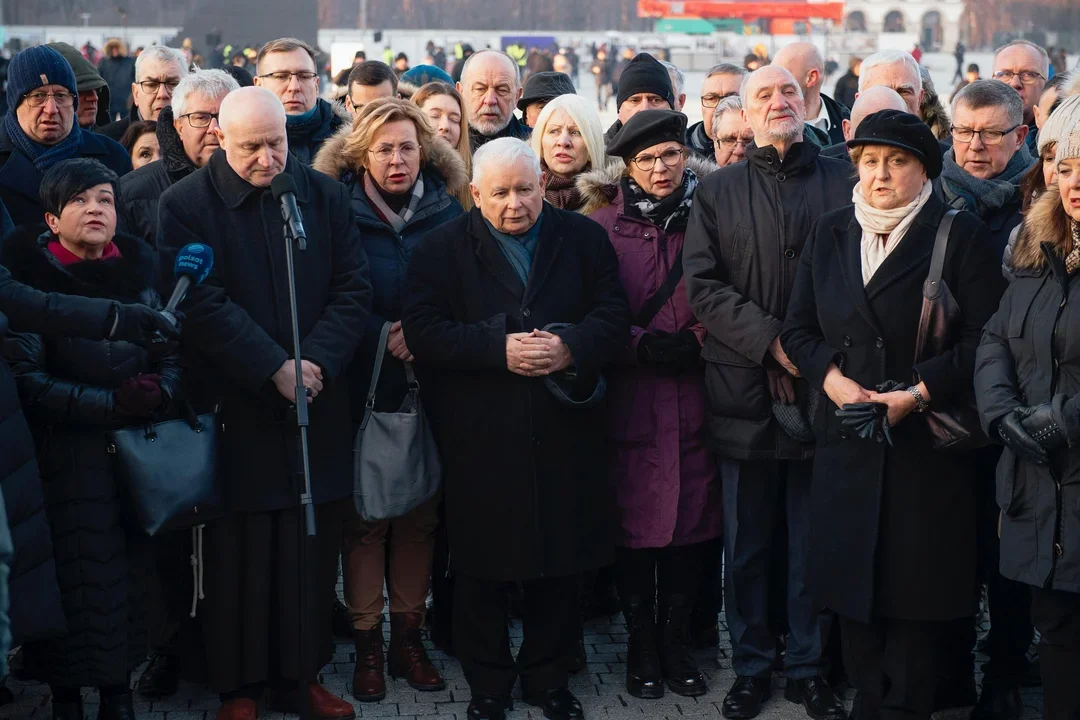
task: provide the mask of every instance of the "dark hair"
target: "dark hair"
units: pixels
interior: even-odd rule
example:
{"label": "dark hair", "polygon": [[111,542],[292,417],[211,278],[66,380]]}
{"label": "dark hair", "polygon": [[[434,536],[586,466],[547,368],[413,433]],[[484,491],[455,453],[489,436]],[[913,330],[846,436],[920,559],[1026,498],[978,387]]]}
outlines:
{"label": "dark hair", "polygon": [[246,68],[229,64],[220,69],[229,74],[235,79],[240,87],[250,87],[254,85],[252,74]]}
{"label": "dark hair", "polygon": [[349,73],[346,85],[349,92],[354,84],[373,87],[389,81],[392,87],[392,93],[396,95],[398,87],[398,77],[386,63],[372,60],[363,62],[353,67]]}
{"label": "dark hair", "polygon": [[156,133],[157,122],[152,120],[136,120],[131,123],[120,139],[120,143],[130,156],[139,138],[146,134],[152,134]]}
{"label": "dark hair", "polygon": [[[1021,213],[1026,213],[1031,206],[1047,189],[1043,172],[1043,158],[1041,152],[1036,158],[1036,162],[1025,172],[1021,179],[1020,190],[1022,201]],[[1044,151],[1052,146],[1056,147],[1057,143],[1047,143]]]}
{"label": "dark hair", "polygon": [[98,185],[108,183],[112,185],[116,204],[119,205],[120,197],[119,179],[117,175],[97,160],[86,158],[76,158],[59,162],[46,171],[41,181],[39,192],[42,203],[46,212],[59,217],[67,203],[80,193]]}
{"label": "dark hair", "polygon": [[967,66],[967,72],[972,72],[979,73],[980,71],[979,65],[975,63],[972,63]]}
{"label": "dark hair", "polygon": [[1048,113],[1052,114],[1060,105],[1064,101],[1065,97],[1063,90],[1073,79],[1073,75],[1070,71],[1057,74],[1046,82],[1043,91],[1040,95],[1039,100],[1041,100],[1042,95],[1049,91],[1055,91],[1057,96]]}
{"label": "dark hair", "polygon": [[355,52],[354,55],[354,59],[366,60],[366,53],[363,49]]}

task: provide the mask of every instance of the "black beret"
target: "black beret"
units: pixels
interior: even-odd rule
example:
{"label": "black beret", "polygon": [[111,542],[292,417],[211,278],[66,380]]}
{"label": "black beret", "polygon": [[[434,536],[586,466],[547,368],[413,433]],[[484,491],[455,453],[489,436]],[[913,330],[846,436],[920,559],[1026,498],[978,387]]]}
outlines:
{"label": "black beret", "polygon": [[912,153],[921,161],[929,179],[937,178],[943,170],[941,146],[931,130],[921,119],[910,113],[891,109],[887,109],[872,114],[864,118],[856,129],[855,137],[846,143],[849,148],[868,145],[886,145],[899,148]]}
{"label": "black beret", "polygon": [[523,112],[530,104],[541,101],[549,101],[562,95],[576,94],[576,90],[570,77],[563,72],[545,71],[532,74],[526,82],[522,98],[518,101],[517,108]]}
{"label": "black beret", "polygon": [[669,110],[659,109],[642,111],[632,116],[609,141],[606,147],[606,153],[628,161],[644,149],[665,142],[677,142],[685,145],[686,139],[687,117],[682,113]]}
{"label": "black beret", "polygon": [[639,53],[626,66],[621,75],[618,83],[617,102],[617,110],[627,98],[640,93],[652,93],[667,100],[670,107],[674,110],[675,104],[674,94],[668,69],[651,55],[647,53]]}

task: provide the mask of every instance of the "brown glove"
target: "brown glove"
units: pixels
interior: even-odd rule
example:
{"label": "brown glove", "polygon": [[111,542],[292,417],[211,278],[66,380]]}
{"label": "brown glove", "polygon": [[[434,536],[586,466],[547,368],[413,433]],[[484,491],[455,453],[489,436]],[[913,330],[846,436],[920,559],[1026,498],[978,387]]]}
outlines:
{"label": "brown glove", "polygon": [[161,376],[153,374],[143,374],[126,379],[114,392],[116,408],[120,413],[134,417],[149,417],[161,406],[164,399],[164,395],[161,388]]}

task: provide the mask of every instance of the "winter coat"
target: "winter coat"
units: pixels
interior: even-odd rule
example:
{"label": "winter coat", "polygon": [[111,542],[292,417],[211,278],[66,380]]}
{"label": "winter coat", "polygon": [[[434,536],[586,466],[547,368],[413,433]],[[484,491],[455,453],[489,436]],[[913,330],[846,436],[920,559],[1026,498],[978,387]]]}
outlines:
{"label": "winter coat", "polygon": [[715,161],[715,149],[713,140],[708,137],[704,122],[700,121],[687,129],[686,136],[686,145],[697,158],[708,161]]}
{"label": "winter coat", "polygon": [[[453,195],[469,184],[464,162],[451,145],[436,137],[426,165],[422,170],[424,194],[416,211],[400,235],[383,219],[372,205],[364,189],[363,168],[350,168],[342,153],[344,143],[353,130],[349,127],[344,129],[324,144],[311,168],[346,183],[362,240],[370,265],[370,278],[373,292],[371,313],[368,317],[360,345],[346,372],[354,423],[362,420],[382,327],[401,319],[406,269],[409,259],[423,235],[465,212]],[[400,406],[408,389],[403,363],[386,351],[383,360],[375,409],[395,412]]]}
{"label": "winter coat", "polygon": [[104,57],[99,61],[98,70],[109,86],[111,95],[109,109],[110,117],[116,117],[118,113],[122,116],[128,112],[131,99],[131,87],[135,80],[135,59],[125,56]]}
{"label": "winter coat", "polygon": [[592,376],[617,358],[628,340],[630,316],[615,253],[601,226],[579,214],[558,210],[545,203],[529,282],[524,288],[476,209],[429,232],[414,251],[408,268],[403,325],[405,340],[420,369],[430,373],[427,408],[442,455],[447,527],[454,571],[473,577],[502,581],[572,575],[613,562],[612,500],[607,487],[603,437],[604,407],[581,408],[564,405],[547,388],[542,378],[526,378],[507,370],[506,335],[540,329],[554,322],[575,325],[559,332],[580,375]]}
{"label": "winter coat", "polygon": [[[9,612],[10,604],[10,590],[9,583],[14,552],[13,542],[7,518],[5,503],[2,493],[0,493],[0,675],[6,677],[8,672],[7,654],[12,650],[12,636]],[[0,342],[6,331],[0,327]],[[0,320],[0,326],[5,325],[7,320]]]}
{"label": "winter coat", "polygon": [[[706,329],[692,315],[685,290],[685,279],[680,281],[671,297],[646,327],[630,326],[630,344],[617,359],[608,379],[609,412],[607,420],[608,474],[619,522],[616,544],[633,548],[695,544],[718,536],[722,528],[721,493],[715,458],[702,442],[706,414],[703,366],[676,377],[662,376],[637,364],[637,344],[646,332],[671,334],[690,329],[703,343]],[[589,173],[581,179],[589,205],[604,204],[589,217],[604,227],[619,259],[619,275],[634,315],[660,289],[683,246],[684,231],[667,232],[642,218],[626,214],[624,198],[618,184],[626,168],[620,163],[603,172]],[[614,187],[614,201],[608,200]]]}
{"label": "winter coat", "polygon": [[321,115],[322,121],[317,128],[304,130],[297,126],[286,126],[290,153],[306,165],[310,165],[325,142],[337,133],[342,127],[351,128],[353,120],[352,116],[342,103],[336,102],[332,103],[319,98],[316,112]]}
{"label": "winter coat", "polygon": [[[912,412],[891,429],[892,448],[881,434],[872,440],[859,440],[841,426],[834,403],[823,393],[813,425],[817,439],[810,510],[810,590],[816,601],[846,617],[869,623],[872,617],[933,621],[970,616],[976,611],[976,473],[971,452],[934,450],[925,416]],[[927,277],[938,227],[948,208],[932,196],[899,243],[864,288],[861,263],[862,230],[851,206],[829,212],[820,219],[804,250],[780,340],[787,354],[813,387],[821,388],[830,363],[836,363],[848,378],[871,390],[887,379],[909,384],[925,382],[933,407],[947,408],[950,401],[971,386],[975,351],[983,325],[993,312],[1004,286],[997,261],[988,251],[984,225],[970,212],[956,216],[943,267],[943,278],[964,313],[958,341],[944,354],[916,363],[915,351],[922,306],[922,286]]]}
{"label": "winter coat", "polygon": [[96,129],[96,132],[119,143],[132,123],[141,120],[140,114],[136,105],[132,104],[127,115],[120,119],[109,123]]}
{"label": "winter coat", "polygon": [[[114,456],[109,453],[106,431],[147,422],[119,412],[113,393],[125,379],[144,373],[160,374],[165,397],[175,401],[180,394],[180,377],[175,356],[153,363],[143,347],[124,342],[78,339],[47,334],[12,334],[4,341],[4,355],[11,366],[36,444],[45,495],[45,507],[51,529],[67,635],[23,646],[30,676],[66,688],[127,683],[128,673],[146,658],[144,583],[146,543],[130,521]],[[117,259],[81,262],[64,268],[46,248],[53,236],[42,226],[21,228],[6,242],[0,259],[16,279],[43,291],[162,306],[154,287],[154,257],[153,250],[132,236],[118,235],[113,239],[122,256]],[[157,419],[170,420],[172,403],[168,401]]]}
{"label": "winter coat", "polygon": [[1050,452],[1050,465],[1037,465],[1017,457],[1009,447],[1004,448],[997,470],[996,498],[1001,512],[1001,572],[1005,577],[1036,586],[1075,593],[1080,592],[1080,429],[1080,359],[1076,340],[1080,335],[1080,275],[1066,275],[1062,258],[1070,229],[1055,218],[1061,211],[1058,193],[1045,193],[1028,211],[1012,257],[1012,279],[995,315],[986,326],[977,354],[975,386],[984,428],[991,431],[996,421],[1016,408],[1053,403],[1056,420],[1069,442]]}
{"label": "winter coat", "polygon": [[827,112],[830,123],[830,127],[827,133],[828,139],[821,144],[825,147],[844,141],[842,121],[850,118],[850,113],[849,106],[840,103],[825,94],[821,94],[820,99]]}
{"label": "winter coat", "polygon": [[[987,239],[989,244],[993,249],[996,258],[1003,261],[1011,232],[1023,221],[1022,208],[1022,195],[1018,187],[1012,198],[1001,207],[979,216],[987,227]],[[935,195],[939,198],[946,200],[945,192],[940,178],[935,185]],[[976,212],[976,208],[965,208],[972,212]]]}
{"label": "winter coat", "polygon": [[707,441],[715,452],[732,459],[803,459],[812,456],[813,446],[797,442],[778,428],[774,420],[766,367],[778,367],[767,350],[779,334],[798,266],[798,258],[813,223],[826,211],[849,204],[853,185],[850,163],[819,157],[819,147],[803,141],[792,146],[782,162],[773,146],[748,149],[747,161],[724,167],[703,180],[698,189],[686,236],[683,259],[690,305],[708,333],[703,350],[709,406]]}
{"label": "winter coat", "polygon": [[[203,370],[215,376],[226,428],[221,471],[230,508],[242,512],[267,512],[295,506],[296,422],[289,405],[270,378],[293,354],[284,236],[279,206],[268,188],[256,188],[240,178],[229,165],[224,152],[216,152],[206,166],[171,186],[160,198],[158,247],[161,267],[172,268],[177,254],[188,243],[206,243],[214,252],[213,270],[203,283],[191,288],[180,309],[186,314],[182,339],[203,357]],[[302,356],[322,368],[324,389],[310,405],[309,439],[314,503],[342,500],[352,493],[352,438],[347,389],[342,374],[362,335],[371,301],[368,265],[346,187],[288,157],[285,170],[297,184],[297,202],[307,234],[307,250],[295,252],[297,299]]]}
{"label": "winter coat", "polygon": [[[41,180],[44,173],[38,170],[30,159],[16,148],[6,131],[0,128],[0,199],[9,211],[15,226],[31,223],[36,226],[44,221],[44,210],[39,193]],[[118,175],[122,176],[131,170],[131,158],[122,146],[106,137],[87,131],[80,131],[80,143],[75,157],[96,159]]]}
{"label": "winter coat", "polygon": [[519,139],[527,143],[531,137],[532,129],[515,115],[511,113],[511,118],[507,127],[491,136],[484,135],[475,130],[471,126],[469,129],[469,137],[471,150],[474,154],[483,145],[492,140],[505,137],[510,137]]}
{"label": "winter coat", "polygon": [[834,89],[835,100],[838,104],[850,109],[854,104],[858,89],[859,77],[853,71],[849,69],[846,74],[837,80]]}

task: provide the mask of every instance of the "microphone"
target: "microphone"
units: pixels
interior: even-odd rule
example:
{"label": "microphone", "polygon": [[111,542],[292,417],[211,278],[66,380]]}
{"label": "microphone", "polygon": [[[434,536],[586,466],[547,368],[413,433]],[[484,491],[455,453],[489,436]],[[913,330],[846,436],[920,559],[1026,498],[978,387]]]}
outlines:
{"label": "microphone", "polygon": [[306,249],[306,234],[302,222],[302,217],[296,201],[296,185],[294,179],[287,173],[283,172],[273,177],[270,188],[275,199],[280,205],[281,215],[289,233],[297,243],[298,247],[302,250]]}
{"label": "microphone", "polygon": [[162,314],[167,317],[174,326],[176,325],[175,310],[186,295],[188,290],[192,284],[198,284],[205,280],[213,266],[213,250],[209,246],[199,243],[194,243],[184,246],[177,256],[174,265],[174,274],[177,280],[174,290]]}

